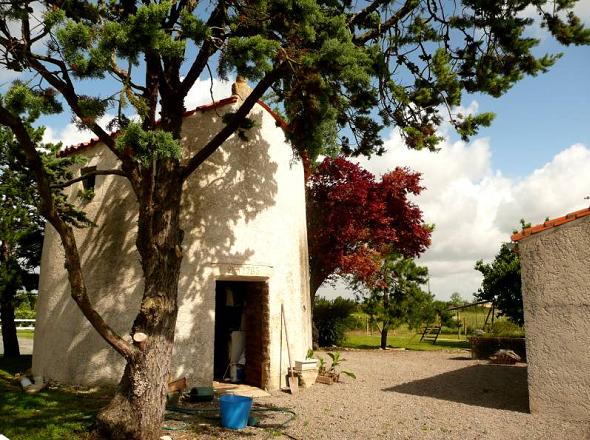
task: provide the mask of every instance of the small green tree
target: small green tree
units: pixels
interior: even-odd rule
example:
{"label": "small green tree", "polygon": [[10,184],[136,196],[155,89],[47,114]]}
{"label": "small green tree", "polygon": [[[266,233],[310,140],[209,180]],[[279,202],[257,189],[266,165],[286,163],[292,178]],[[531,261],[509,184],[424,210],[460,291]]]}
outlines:
{"label": "small green tree", "polygon": [[466,304],[466,302],[463,298],[460,293],[456,292],[454,292],[451,296],[449,301],[449,305],[453,307],[458,307],[462,306]]}
{"label": "small green tree", "polygon": [[481,260],[477,261],[474,268],[483,275],[482,285],[475,295],[478,300],[483,301],[491,301],[496,308],[500,311],[500,316],[505,316],[511,321],[521,326],[524,324],[524,320],[522,296],[521,284],[520,263],[519,256],[509,247],[507,243],[503,243],[499,252],[491,263],[486,264]]}
{"label": "small green tree", "polygon": [[[360,296],[364,298],[363,310],[369,315],[372,322],[378,326],[381,334],[381,340],[380,345],[383,350],[387,347],[387,339],[389,330],[397,327],[404,323],[415,327],[425,320],[431,318],[432,312],[429,305],[432,301],[433,296],[425,292],[419,287],[427,282],[428,272],[427,268],[416,265],[413,259],[404,257],[398,254],[389,254],[382,261],[381,269],[370,282],[362,281],[352,281],[351,283]],[[425,313],[420,312],[423,307]]]}

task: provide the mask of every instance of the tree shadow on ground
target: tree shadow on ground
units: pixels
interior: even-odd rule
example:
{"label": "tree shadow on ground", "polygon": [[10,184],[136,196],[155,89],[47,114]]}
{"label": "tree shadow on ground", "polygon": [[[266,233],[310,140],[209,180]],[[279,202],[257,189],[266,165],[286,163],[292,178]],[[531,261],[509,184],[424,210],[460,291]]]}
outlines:
{"label": "tree shadow on ground", "polygon": [[0,358],[0,432],[11,439],[74,439],[86,432],[99,408],[105,405],[111,396],[108,390],[102,390],[48,387],[37,394],[30,394],[23,392],[15,374],[23,371],[31,366],[31,355],[12,359]]}
{"label": "tree shadow on ground", "polygon": [[472,365],[424,379],[414,381],[383,389],[383,391],[389,391],[450,401],[489,408],[529,413],[528,399],[527,368],[518,366],[480,365]]}

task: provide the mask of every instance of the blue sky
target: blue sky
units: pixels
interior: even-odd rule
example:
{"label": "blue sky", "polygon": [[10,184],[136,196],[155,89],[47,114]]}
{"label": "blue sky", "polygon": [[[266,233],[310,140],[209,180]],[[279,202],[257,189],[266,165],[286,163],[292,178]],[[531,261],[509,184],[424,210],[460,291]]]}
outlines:
{"label": "blue sky", "polygon": [[498,99],[480,95],[473,98],[479,102],[481,111],[491,111],[497,114],[492,126],[481,130],[479,136],[493,138],[494,143],[492,163],[507,175],[516,176],[529,172],[546,163],[566,145],[578,143],[590,145],[590,82],[587,77],[590,70],[590,49],[586,47],[574,47],[564,48],[549,40],[541,46],[552,52],[562,51],[564,55],[548,73],[523,80],[504,96]]}

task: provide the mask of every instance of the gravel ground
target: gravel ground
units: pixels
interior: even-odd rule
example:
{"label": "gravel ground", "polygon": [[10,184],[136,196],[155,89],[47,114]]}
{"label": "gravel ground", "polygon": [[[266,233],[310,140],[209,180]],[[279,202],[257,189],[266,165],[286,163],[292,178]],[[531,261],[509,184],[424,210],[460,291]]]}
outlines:
{"label": "gravel ground", "polygon": [[343,378],[343,383],[331,385],[318,384],[295,395],[279,392],[268,398],[255,399],[255,404],[290,408],[297,414],[296,418],[284,427],[277,425],[288,418],[282,414],[261,419],[262,428],[248,428],[239,432],[224,430],[203,419],[197,426],[198,435],[181,432],[167,433],[175,440],[226,438],[231,439],[247,438],[336,439],[498,439],[515,440],[520,439],[567,440],[590,439],[590,425],[565,421],[560,419],[529,415],[526,375],[526,365],[499,366],[471,360],[468,352],[438,352],[378,351],[345,351],[345,369],[355,372],[357,379]]}

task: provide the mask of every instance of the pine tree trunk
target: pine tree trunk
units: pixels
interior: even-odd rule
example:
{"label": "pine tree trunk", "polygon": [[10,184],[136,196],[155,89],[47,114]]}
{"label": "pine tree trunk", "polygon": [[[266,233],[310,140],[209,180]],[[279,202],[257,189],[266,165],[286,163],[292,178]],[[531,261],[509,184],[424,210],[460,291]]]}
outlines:
{"label": "pine tree trunk", "polygon": [[139,354],[128,360],[115,397],[97,416],[95,433],[98,438],[120,440],[157,440],[160,436],[160,428],[164,413],[178,307],[177,298],[182,252],[181,246],[183,234],[179,222],[182,181],[174,175],[174,169],[160,171],[158,187],[146,188],[140,203],[137,244],[145,280],[144,292],[140,310],[133,325],[132,334],[142,333],[148,336],[144,343],[137,344]]}
{"label": "pine tree trunk", "polygon": [[16,357],[20,356],[19,345],[17,335],[15,320],[14,302],[13,301],[14,295],[5,291],[0,301],[0,310],[2,330],[2,338],[4,350],[4,357]]}
{"label": "pine tree trunk", "polygon": [[167,388],[173,344],[173,340],[162,337],[155,341],[152,336],[149,349],[138,359],[128,363],[116,394],[109,404],[97,415],[95,433],[99,439],[120,440],[159,440],[161,429],[161,424],[164,414]]}
{"label": "pine tree trunk", "polygon": [[386,349],[387,347],[387,341],[389,325],[388,323],[384,323],[381,332],[381,341],[380,345],[381,349]]}

